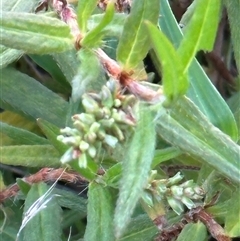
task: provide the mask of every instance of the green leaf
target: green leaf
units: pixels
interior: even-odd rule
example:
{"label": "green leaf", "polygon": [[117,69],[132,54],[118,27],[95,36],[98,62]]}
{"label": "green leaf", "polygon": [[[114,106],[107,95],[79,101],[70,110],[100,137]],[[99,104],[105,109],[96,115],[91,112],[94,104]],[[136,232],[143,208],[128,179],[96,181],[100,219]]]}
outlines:
{"label": "green leaf", "polygon": [[94,183],[90,183],[88,192],[87,225],[84,237],[85,241],[114,241],[114,235],[113,222],[112,222],[114,214],[114,206],[115,202],[113,194],[110,188],[97,183],[92,182]]}
{"label": "green leaf", "polygon": [[206,240],[208,235],[207,234],[207,230],[204,224],[200,222],[196,223],[190,223],[184,226],[183,230],[182,231],[179,236],[178,235],[177,241],[193,241],[191,240],[198,241],[204,241]]}
{"label": "green leaf", "polygon": [[23,180],[25,179],[18,178],[17,177],[16,182],[21,192],[25,195],[27,195],[30,189],[31,189],[31,185],[28,183]]}
{"label": "green leaf", "polygon": [[[126,19],[127,15],[120,13],[115,13],[111,22],[105,26],[104,31],[104,35],[109,36],[107,37],[112,37],[114,36],[119,38],[121,36],[123,29],[123,24]],[[101,22],[105,15],[106,14],[95,14],[91,16],[88,21],[88,28],[90,31],[96,27],[98,26],[99,22]]]}
{"label": "green leaf", "polygon": [[182,17],[180,21],[180,24],[182,24],[182,28],[184,28],[187,24],[188,26],[188,24],[192,18],[195,11],[196,7],[198,3],[198,1],[193,1],[189,7],[188,7],[186,12],[182,15]]}
{"label": "green leaf", "polygon": [[[28,119],[23,116],[13,112],[5,110],[1,113],[0,114],[0,121],[9,125],[17,128],[26,130],[27,131],[35,134],[42,137],[42,133],[41,131],[36,124],[35,121],[32,121]],[[0,133],[1,146],[2,145],[13,145],[18,144],[16,145],[22,144],[7,136],[6,134]],[[47,141],[46,138],[45,141]]]}
{"label": "green leaf", "polygon": [[153,24],[147,22],[147,27],[154,51],[159,62],[161,62],[162,69],[163,75],[162,82],[163,80],[163,89],[164,93],[168,99],[169,102],[176,100],[180,96],[185,94],[188,88],[188,80],[186,74],[182,74],[182,60],[178,57],[177,53],[172,44],[162,32],[157,29]]}
{"label": "green leaf", "polygon": [[34,8],[36,7],[39,2],[38,0],[33,0],[29,2],[24,0],[10,0],[12,1],[6,0],[1,0],[1,10],[4,11],[24,12],[33,12]]}
{"label": "green leaf", "polygon": [[184,31],[184,37],[178,49],[178,53],[181,59],[184,68],[183,73],[187,72],[188,69],[198,50],[208,50],[208,51],[212,50],[215,40],[216,33],[217,31],[220,14],[221,1],[217,0],[197,0],[195,11],[191,20]]}
{"label": "green leaf", "polygon": [[73,38],[70,32],[69,26],[59,20],[55,18],[47,17],[43,15],[39,15],[28,13],[6,12],[1,12],[1,27],[0,32],[2,37],[1,40],[1,44],[7,47],[22,50],[28,53],[45,54],[55,52],[62,52],[67,50],[73,48]]}
{"label": "green leaf", "polygon": [[4,68],[5,67],[9,64],[20,58],[24,53],[23,51],[14,49],[8,48],[2,45],[0,45],[0,69]]}
{"label": "green leaf", "polygon": [[239,91],[235,93],[227,100],[227,103],[233,113],[237,112],[240,108],[239,104],[240,102],[240,91]]}
{"label": "green leaf", "polygon": [[[190,85],[188,90],[187,95],[199,108],[209,119],[213,124],[219,128],[224,132],[230,136],[233,140],[237,140],[238,136],[238,133],[235,121],[233,115],[228,107],[226,103],[212,84],[210,80],[207,76],[204,71],[196,60],[195,58],[189,68],[189,73]],[[171,41],[176,48],[178,47],[183,38],[181,31],[175,19],[168,2],[169,1],[161,0],[160,16],[159,23],[163,32],[164,32]]]}
{"label": "green leaf", "polygon": [[182,154],[182,151],[179,149],[175,147],[167,147],[167,148],[156,150],[154,156],[151,167],[154,168],[158,165],[165,161],[175,158]]}
{"label": "green leaf", "polygon": [[65,153],[68,148],[66,145],[61,142],[57,140],[57,136],[60,135],[60,129],[56,126],[52,124],[45,120],[41,119],[37,119],[37,123],[43,132],[51,143],[59,152],[62,156]]}
{"label": "green leaf", "polygon": [[61,87],[65,87],[60,90],[63,91],[65,90],[70,92],[70,86],[65,77],[61,71],[59,67],[55,61],[52,56],[48,55],[35,55],[32,54],[28,55],[36,64],[45,70],[51,75],[54,80],[61,84]]}
{"label": "green leaf", "polygon": [[148,51],[150,46],[149,44],[149,40],[146,27],[143,21],[147,20],[156,25],[159,15],[159,0],[154,0],[150,1],[146,0],[134,0],[132,5],[131,12],[126,20],[124,24],[122,35],[119,42],[117,49],[117,59],[121,64],[126,71],[134,69],[144,58]]}
{"label": "green leaf", "polygon": [[240,46],[240,31],[239,26],[240,18],[239,11],[240,7],[240,3],[239,1],[225,0],[223,1],[226,7],[227,11],[228,18],[230,26],[231,33],[233,46],[234,51],[234,55],[236,62],[237,67],[240,74],[240,50],[239,52]]}
{"label": "green leaf", "polygon": [[1,71],[1,77],[0,81],[1,91],[1,95],[0,97],[2,101],[7,103],[15,109],[21,111],[28,116],[35,119],[42,118],[58,126],[64,126],[68,103],[59,96],[48,89],[30,77],[26,75],[11,68],[6,68]]}
{"label": "green leaf", "polygon": [[[24,235],[24,241],[40,241],[38,240],[47,241],[51,240],[54,241],[61,241],[61,207],[57,204],[56,199],[58,197],[53,197],[46,205],[46,207],[38,213],[30,220],[26,226],[23,231]],[[25,203],[24,209],[24,213],[26,213],[34,202],[39,198],[43,196],[48,190],[48,186],[44,183],[39,183],[37,184],[33,184],[27,196]],[[47,198],[50,198],[52,194],[51,193]]]}
{"label": "green leaf", "polygon": [[78,1],[77,18],[78,24],[82,34],[85,34],[87,31],[87,22],[92,13],[95,9],[97,5],[98,0],[80,0]]}
{"label": "green leaf", "polygon": [[235,143],[225,134],[211,124],[193,103],[188,98],[182,98],[174,105],[172,109],[165,109],[161,106],[158,113],[159,117],[157,125],[157,130],[159,135],[168,142],[179,148],[184,152],[194,156],[197,160],[208,164],[233,181],[240,184],[240,178],[239,157],[240,147]]}
{"label": "green leaf", "polygon": [[84,47],[90,48],[97,47],[100,43],[102,39],[104,36],[103,29],[112,21],[114,14],[114,2],[109,2],[106,9],[105,13],[103,17],[99,23],[95,28],[88,32],[80,42],[80,45]]}
{"label": "green leaf", "polygon": [[155,237],[158,231],[156,225],[151,221],[147,215],[140,215],[135,218],[132,219],[123,237],[120,238],[119,241],[138,241],[142,240],[147,241],[154,240],[154,235]]}
{"label": "green leaf", "polygon": [[69,50],[62,53],[56,53],[52,54],[53,59],[54,59],[61,70],[63,74],[69,83],[71,84],[72,81],[75,75],[77,74],[79,66],[79,60],[77,55],[77,51],[74,49],[70,50]]}
{"label": "green leaf", "polygon": [[[37,5],[39,1],[38,0],[34,0],[29,2],[24,0],[10,0],[12,1],[6,0],[1,0],[1,10],[4,11],[24,12],[32,12]],[[23,54],[24,53],[23,51],[5,47],[6,46],[0,45],[0,69],[5,67],[9,64],[20,58]]]}
{"label": "green leaf", "polygon": [[13,139],[14,139],[15,142],[19,144],[30,145],[34,145],[49,144],[49,141],[44,138],[37,135],[33,133],[26,130],[15,127],[2,122],[0,122],[0,132],[4,134]]}
{"label": "green leaf", "polygon": [[240,237],[240,202],[239,204],[240,191],[239,187],[237,187],[235,192],[233,192],[233,194],[231,198],[228,203],[228,206],[225,223],[225,230],[230,237]]}
{"label": "green leaf", "polygon": [[89,181],[95,180],[97,175],[98,166],[97,163],[88,156],[87,157],[87,167],[85,168],[80,168],[79,165],[78,160],[74,160],[68,163],[74,170],[78,172],[78,173]]}
{"label": "green leaf", "polygon": [[[1,239],[5,241],[16,241],[16,236],[18,231],[16,227],[14,227],[11,225],[5,225],[3,229],[2,231],[1,229]],[[0,224],[1,225],[2,225],[1,221]]]}
{"label": "green leaf", "polygon": [[[83,198],[84,197],[78,196],[81,194],[75,194],[75,193],[71,191],[67,191],[63,189],[56,189],[53,193],[59,195],[57,201],[60,206],[63,207],[73,210],[76,212],[83,214],[81,215],[86,215],[87,211],[87,199]],[[87,183],[86,186],[87,188]]]}
{"label": "green leaf", "polygon": [[72,81],[72,97],[74,102],[75,102],[79,101],[82,95],[86,92],[92,90],[96,91],[100,90],[105,80],[102,70],[103,72],[102,67],[96,55],[91,51],[87,49],[83,49],[79,51],[79,58],[81,63],[77,74]]}
{"label": "green leaf", "polygon": [[119,186],[119,182],[122,176],[122,162],[121,164],[120,162],[116,164],[109,168],[105,173],[103,177],[103,181],[105,182],[107,186],[112,186],[110,187],[118,188]]}
{"label": "green leaf", "polygon": [[151,168],[151,164],[154,153],[155,143],[155,126],[153,122],[154,117],[152,112],[145,106],[140,106],[139,113],[138,124],[136,128],[133,136],[129,143],[125,154],[123,158],[123,172],[121,180],[120,185],[119,197],[117,203],[114,220],[115,226],[115,232],[117,239],[121,236],[125,228],[129,221],[135,207],[143,191],[143,189],[147,183],[147,179]]}
{"label": "green leaf", "polygon": [[59,167],[60,165],[60,156],[58,152],[55,148],[50,145],[24,145],[18,146],[14,145],[16,146],[0,146],[0,148],[1,158],[0,163],[9,165],[35,167]]}
{"label": "green leaf", "polygon": [[[233,189],[234,191],[234,187],[231,183],[226,183],[226,179],[216,171],[211,169],[208,165],[203,165],[203,169],[206,169],[204,177],[204,170],[200,169],[202,173],[199,173],[198,182],[200,179],[200,185],[202,186],[206,193],[204,200],[205,203],[211,203],[214,198],[218,192],[217,205],[218,205],[229,199],[232,195]],[[201,180],[200,178],[205,178]]]}

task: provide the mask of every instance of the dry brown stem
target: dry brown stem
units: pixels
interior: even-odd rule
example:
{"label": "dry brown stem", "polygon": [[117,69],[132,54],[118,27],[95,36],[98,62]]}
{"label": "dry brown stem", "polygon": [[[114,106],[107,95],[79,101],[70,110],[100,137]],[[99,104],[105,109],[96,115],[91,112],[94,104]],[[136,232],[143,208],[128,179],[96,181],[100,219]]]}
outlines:
{"label": "dry brown stem", "polygon": [[[127,90],[141,99],[153,103],[160,101],[161,93],[155,91],[147,87],[142,85],[131,77],[133,70],[128,73],[121,69],[121,68],[117,62],[109,57],[102,49],[98,48],[99,49],[95,49],[95,52],[99,58],[100,61],[105,70],[108,74],[110,76],[117,80],[122,85],[123,89],[127,89]],[[44,9],[42,8],[47,8],[48,4],[51,4],[52,8],[57,12],[61,20],[68,24],[71,30],[71,32],[75,40],[75,46],[77,50],[81,49],[80,42],[83,37],[78,27],[78,25],[75,12],[65,0],[44,0],[37,9],[38,11]],[[126,4],[130,5],[132,1],[116,1],[119,6]],[[106,3],[106,1],[99,1],[99,3]]]}
{"label": "dry brown stem", "polygon": [[[80,176],[77,172],[71,171],[67,171],[63,168],[56,169],[50,168],[43,168],[38,172],[34,174],[24,178],[22,180],[30,184],[42,182],[56,181],[58,178],[60,182],[61,181],[72,183],[82,182],[86,182],[86,179]],[[7,199],[16,196],[19,190],[20,190],[19,186],[15,183],[7,188],[0,192],[0,203],[4,202]]]}

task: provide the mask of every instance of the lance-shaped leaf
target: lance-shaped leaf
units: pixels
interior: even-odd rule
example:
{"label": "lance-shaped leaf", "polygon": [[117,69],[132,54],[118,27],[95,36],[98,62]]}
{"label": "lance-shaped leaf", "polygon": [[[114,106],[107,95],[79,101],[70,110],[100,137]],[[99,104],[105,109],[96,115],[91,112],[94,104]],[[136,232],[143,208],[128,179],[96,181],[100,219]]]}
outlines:
{"label": "lance-shaped leaf", "polygon": [[1,0],[1,10],[4,11],[24,12],[33,12],[34,8],[36,7],[39,2],[38,0],[33,0],[29,2],[24,0],[10,0],[12,1],[6,0]]}
{"label": "lance-shaped leaf", "polygon": [[224,0],[225,5],[228,13],[228,18],[230,25],[232,40],[233,44],[234,54],[236,62],[237,67],[239,72],[240,72],[240,50],[239,52],[240,46],[240,30],[239,26],[240,18],[239,10],[240,8],[240,2],[238,1]]}
{"label": "lance-shaped leaf", "polygon": [[52,54],[53,59],[54,59],[61,70],[66,79],[70,84],[74,77],[77,73],[79,65],[79,60],[77,55],[77,51],[75,49],[71,49],[62,53],[56,53]]}
{"label": "lance-shaped leaf", "polygon": [[181,155],[182,153],[183,152],[179,149],[175,147],[167,147],[167,148],[156,150],[154,156],[151,167],[154,168],[158,165],[163,162],[177,157]]}
{"label": "lance-shaped leaf", "polygon": [[122,177],[120,183],[120,187],[119,196],[116,207],[114,220],[116,237],[120,237],[129,221],[135,207],[138,201],[141,196],[143,189],[147,183],[148,176],[151,166],[152,159],[154,155],[155,143],[155,132],[154,117],[152,112],[144,106],[140,106],[139,113],[138,123],[133,136],[128,145],[128,148],[123,159],[123,166]]}
{"label": "lance-shaped leaf", "polygon": [[[107,36],[111,37],[115,36],[119,38],[122,33],[123,29],[123,24],[126,19],[127,16],[121,13],[115,13],[112,20],[104,29],[104,34]],[[95,14],[91,16],[88,21],[88,27],[90,31],[96,27],[97,25],[98,27],[99,22],[101,22],[105,15],[106,14]]]}
{"label": "lance-shaped leaf", "polygon": [[114,241],[114,234],[113,221],[112,223],[114,212],[114,207],[115,203],[114,194],[109,187],[103,186],[102,184],[94,183],[94,182],[89,185],[88,195],[87,220],[87,225],[84,237],[84,241]]}
{"label": "lance-shaped leaf", "polygon": [[147,215],[140,215],[135,218],[132,219],[123,237],[120,238],[119,241],[130,241],[149,240],[154,240],[154,238],[156,235],[158,231],[156,225],[154,224],[153,223]]}
{"label": "lance-shaped leaf", "polygon": [[239,159],[240,147],[221,131],[210,123],[207,119],[191,101],[186,98],[182,98],[174,105],[172,109],[166,109],[160,106],[159,113],[159,117],[157,125],[157,129],[158,133],[161,137],[175,146],[178,147],[184,152],[194,156],[200,161],[208,164],[231,180],[237,183],[240,183],[239,175],[240,177]]}
{"label": "lance-shaped leaf", "polygon": [[96,7],[97,5],[98,0],[80,0],[82,1],[78,1],[77,18],[78,24],[80,29],[83,34],[85,34],[87,30],[87,22],[92,13]]}
{"label": "lance-shaped leaf", "polygon": [[93,89],[96,91],[101,89],[103,83],[105,79],[102,70],[103,72],[102,67],[96,55],[91,51],[87,49],[83,49],[79,51],[79,58],[81,63],[77,74],[72,81],[72,97],[74,102],[79,101],[81,97],[84,93]]}
{"label": "lance-shaped leaf", "polygon": [[[11,68],[6,68],[1,71],[0,87],[1,85],[1,94],[0,99],[3,103],[3,104],[7,103],[13,108],[18,110],[22,112],[35,120],[37,118],[42,118],[58,126],[64,126],[68,103],[62,98],[48,89],[32,78],[22,73]],[[2,107],[5,108],[5,106]]]}
{"label": "lance-shaped leaf", "polygon": [[[13,225],[5,225],[1,231],[1,239],[5,241],[16,241],[16,239],[17,231],[18,231],[16,227],[13,227]],[[2,221],[1,223],[0,221],[0,225],[3,225]]]}
{"label": "lance-shaped leaf", "polygon": [[59,89],[59,92],[62,93],[70,92],[70,85],[67,81],[58,65],[51,55],[35,55],[31,54],[29,55],[28,55],[36,64],[48,72],[48,74],[50,74],[54,81],[54,85],[56,80],[57,83],[55,84],[59,84],[59,86],[57,90]]}
{"label": "lance-shaped leaf", "polygon": [[190,223],[185,226],[179,236],[178,235],[177,241],[193,241],[191,240],[198,241],[203,241],[207,239],[207,230],[204,224],[200,222],[196,223]]}
{"label": "lance-shaped leaf", "polygon": [[45,120],[41,119],[37,119],[37,123],[38,125],[46,136],[52,145],[58,150],[60,154],[64,154],[65,152],[68,148],[66,145],[61,142],[57,140],[57,136],[60,135],[60,129],[56,126],[52,124]]}
{"label": "lance-shaped leaf", "polygon": [[147,22],[147,26],[151,42],[155,53],[158,60],[162,65],[163,79],[162,78],[163,84],[163,89],[164,93],[170,102],[175,100],[180,96],[185,94],[188,88],[188,79],[186,74],[182,74],[182,62],[177,53],[174,47],[164,34],[160,31],[151,23]]}
{"label": "lance-shaped leaf", "polygon": [[23,54],[24,53],[23,51],[14,49],[8,48],[2,45],[0,45],[0,69],[1,69],[5,67],[9,64],[20,58]]}
{"label": "lance-shaped leaf", "polygon": [[[187,95],[210,120],[214,125],[218,127],[227,134],[234,140],[238,140],[238,132],[235,120],[229,108],[223,99],[213,85],[195,58],[189,68],[189,73],[190,85],[188,90]],[[178,47],[183,38],[182,32],[181,31],[176,20],[175,19],[170,7],[169,2],[164,0],[160,0],[161,4],[160,12],[161,16],[159,19],[159,23],[162,31],[166,34],[176,48]]]}
{"label": "lance-shaped leaf", "polygon": [[112,2],[108,3],[106,11],[104,15],[104,16],[96,27],[87,33],[81,41],[80,44],[81,46],[91,48],[98,46],[101,42],[101,41],[104,36],[103,29],[112,21],[114,14],[114,4],[115,3]]}
{"label": "lance-shaped leaf", "polygon": [[[36,134],[39,138],[39,134],[41,136],[42,134],[35,122],[36,121],[32,121],[26,118],[25,117],[13,112],[5,110],[1,113],[0,114],[0,118],[1,122],[5,123],[16,128],[22,129],[29,132]],[[4,127],[1,131],[3,132],[1,133],[0,134],[0,139],[4,145],[14,145],[27,144],[27,143],[22,143],[19,138],[15,138],[6,132],[5,131]],[[41,137],[42,138],[45,140],[45,144],[49,144],[49,143],[45,138]],[[22,142],[22,136],[19,132],[19,136],[21,139]],[[28,144],[33,144],[34,143],[30,143],[28,142]],[[37,143],[40,144],[44,144],[42,143]]]}
{"label": "lance-shaped leaf", "polygon": [[225,230],[230,237],[240,237],[240,218],[239,220],[240,214],[240,202],[239,204],[240,191],[239,186],[236,191],[233,194],[231,198],[228,203],[227,213],[225,217],[226,217],[225,226]]}
{"label": "lance-shaped leaf", "polygon": [[188,68],[196,54],[198,50],[208,50],[208,51],[212,50],[215,39],[216,34],[219,20],[221,1],[217,0],[197,0],[195,7],[195,11],[192,17],[190,23],[186,27],[184,37],[179,47],[178,52],[184,67],[183,72],[187,72]]}
{"label": "lance-shaped leaf", "polygon": [[[40,183],[38,184],[33,184],[33,185],[28,194],[25,203],[24,210],[24,214],[29,216],[30,219],[23,230],[24,237],[23,241],[38,241],[36,240],[48,241],[50,240],[57,241],[61,240],[61,210],[60,206],[56,203],[56,196],[54,196],[54,193],[48,192],[48,186],[44,183]],[[36,204],[33,209],[32,208],[34,203]],[[40,202],[36,203],[38,199]],[[31,212],[28,211],[31,209]],[[49,193],[49,195],[45,194]],[[26,216],[23,217],[26,218]]]}
{"label": "lance-shaped leaf", "polygon": [[0,122],[0,132],[6,135],[11,138],[15,141],[20,144],[30,145],[34,145],[49,144],[49,142],[48,140],[33,133],[29,131],[19,128],[9,125],[3,122]]}
{"label": "lance-shaped leaf", "polygon": [[48,17],[43,15],[38,15],[29,13],[7,12],[1,12],[1,27],[0,31],[1,35],[1,44],[7,47],[22,50],[28,53],[44,54],[49,53],[58,52],[62,52],[67,50],[73,48],[73,38],[70,32],[68,25],[59,20],[55,18]]}
{"label": "lance-shaped leaf", "polygon": [[144,21],[148,20],[156,25],[159,15],[159,0],[150,0],[152,1],[144,0],[134,0],[132,5],[131,12],[124,24],[123,32],[122,33],[117,50],[117,59],[121,64],[125,70],[129,70],[133,69],[143,60],[147,53],[150,47],[149,42],[147,30]]}
{"label": "lance-shaped leaf", "polygon": [[23,145],[19,146],[13,145],[15,146],[0,146],[0,150],[1,156],[0,162],[3,164],[9,165],[35,167],[56,167],[60,166],[60,155],[56,149],[53,146],[49,145]]}
{"label": "lance-shaped leaf", "polygon": [[[24,12],[32,12],[38,3],[40,1],[36,0],[31,1],[19,0],[10,0],[12,1],[6,0],[2,0],[1,3],[1,10],[4,11]],[[20,50],[12,49],[13,48],[8,48],[2,45],[0,45],[0,69],[5,67],[9,64],[21,57],[22,54],[23,56],[24,51]]]}

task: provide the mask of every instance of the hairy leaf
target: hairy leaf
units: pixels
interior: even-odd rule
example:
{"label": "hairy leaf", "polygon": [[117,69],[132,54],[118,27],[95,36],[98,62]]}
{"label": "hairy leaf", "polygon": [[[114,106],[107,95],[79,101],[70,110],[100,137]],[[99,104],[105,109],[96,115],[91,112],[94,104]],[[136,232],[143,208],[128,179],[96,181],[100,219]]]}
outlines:
{"label": "hairy leaf", "polygon": [[93,12],[97,5],[98,0],[80,0],[78,1],[77,18],[78,24],[80,29],[83,34],[85,34],[87,30],[87,22],[92,13]]}
{"label": "hairy leaf", "polygon": [[191,240],[198,241],[205,241],[207,238],[207,230],[204,224],[200,222],[196,223],[190,223],[185,226],[179,236],[178,235],[177,241],[193,241]]}
{"label": "hairy leaf", "polygon": [[62,53],[53,53],[52,56],[61,70],[67,81],[71,84],[74,77],[77,74],[79,66],[79,60],[77,55],[77,51],[75,49],[71,49]]}
{"label": "hairy leaf", "polygon": [[114,14],[114,4],[115,3],[112,2],[108,3],[106,11],[103,17],[96,27],[87,33],[80,43],[81,46],[90,48],[97,47],[100,43],[102,39],[104,36],[103,29],[112,21]]}
{"label": "hairy leaf", "polygon": [[10,0],[12,1],[6,0],[1,0],[1,10],[4,11],[24,12],[33,12],[34,8],[36,7],[39,2],[38,0],[33,0],[29,2],[24,0]]}
{"label": "hairy leaf", "polygon": [[[123,28],[123,24],[126,19],[126,15],[119,13],[115,13],[112,20],[104,29],[104,33],[106,36],[113,37],[113,36],[120,37],[121,33],[122,35]],[[88,21],[88,27],[90,31],[96,27],[102,20],[105,15],[103,14],[95,14],[91,16]]]}
{"label": "hairy leaf", "polygon": [[[11,225],[5,225],[3,229],[2,231],[1,229],[1,239],[5,241],[16,241],[16,239],[17,231],[18,231],[16,227],[14,227]],[[1,225],[4,223],[0,222],[0,226]]]}
{"label": "hairy leaf", "polygon": [[[46,207],[40,211],[35,215],[34,214],[32,218],[27,224],[23,231],[24,235],[24,241],[39,241],[37,240],[48,241],[50,240],[55,241],[61,241],[61,207],[57,204],[56,199],[58,197],[53,197],[46,205]],[[24,213],[28,212],[28,211],[31,206],[35,201],[43,196],[48,190],[48,186],[44,183],[40,183],[36,184],[33,184],[27,196],[25,203],[24,209]],[[51,197],[52,193],[50,193],[46,200]]]}
{"label": "hairy leaf", "polygon": [[162,32],[157,29],[153,24],[147,23],[148,30],[154,51],[159,62],[161,62],[163,77],[162,79],[163,83],[163,89],[164,93],[168,99],[169,102],[176,100],[180,96],[185,94],[188,88],[188,80],[187,75],[182,73],[182,60],[178,57],[177,53],[172,44]]}
{"label": "hairy leaf", "polygon": [[36,55],[30,54],[29,57],[39,66],[45,70],[52,76],[53,80],[59,82],[61,87],[59,91],[65,92],[68,91],[70,92],[70,85],[67,81],[61,70],[56,62],[51,55]]}
{"label": "hairy leaf", "polygon": [[55,18],[47,17],[43,15],[39,15],[28,13],[6,12],[1,12],[1,27],[0,32],[2,37],[1,40],[1,44],[7,47],[22,50],[28,53],[44,54],[48,53],[57,52],[62,52],[67,50],[73,48],[73,38],[67,25],[61,21]]}
{"label": "hairy leaf", "polygon": [[93,182],[89,185],[88,196],[88,207],[87,224],[86,231],[84,237],[84,241],[114,241],[114,234],[113,221],[112,223],[114,212],[114,199],[113,192],[111,192],[110,188]]}
{"label": "hairy leaf", "polygon": [[81,63],[77,74],[72,81],[72,97],[74,102],[79,101],[81,97],[84,93],[93,89],[96,91],[101,89],[101,87],[103,83],[103,78],[105,81],[105,79],[102,74],[101,76],[102,71],[102,67],[97,57],[94,53],[87,49],[81,49],[79,53],[79,58]]}
{"label": "hairy leaf", "polygon": [[[210,120],[214,125],[218,127],[227,134],[234,140],[238,140],[238,132],[235,120],[229,108],[223,99],[213,85],[195,58],[190,66],[189,71],[190,86],[188,90],[187,95],[199,108]],[[175,19],[168,2],[164,0],[160,0],[161,4],[160,12],[161,16],[159,20],[159,23],[163,32],[164,32],[171,41],[176,48],[178,47],[180,43],[183,38],[181,31]]]}
{"label": "hairy leaf", "polygon": [[240,190],[238,186],[236,190],[233,194],[231,198],[228,203],[228,207],[227,212],[225,218],[226,216],[225,226],[225,230],[230,237],[240,237],[240,218],[239,220],[240,214],[240,202],[239,204]]}
{"label": "hairy leaf", "polygon": [[116,207],[114,220],[115,226],[115,231],[116,237],[120,237],[129,221],[135,207],[143,191],[144,186],[147,184],[147,180],[148,176],[151,166],[152,159],[154,155],[155,141],[155,126],[153,122],[154,117],[151,111],[144,106],[140,106],[138,124],[135,130],[135,132],[123,158],[123,170],[122,177],[120,183],[120,187],[119,196]]}
{"label": "hairy leaf", "polygon": [[175,158],[182,154],[182,151],[179,149],[175,147],[167,147],[169,148],[160,149],[156,150],[154,156],[152,163],[152,168],[153,168],[165,161],[169,160],[173,158]]}
{"label": "hairy leaf", "polygon": [[0,122],[0,132],[6,135],[11,138],[15,141],[20,144],[31,145],[36,145],[47,144],[50,142],[44,138],[37,135],[26,130],[12,126],[2,122]]}
{"label": "hairy leaf", "polygon": [[[12,1],[6,0],[1,0],[1,10],[4,11],[24,12],[32,12],[39,1],[38,0],[34,0],[29,2],[24,0],[10,0]],[[0,45],[0,69],[5,67],[9,64],[18,59],[22,56],[24,52],[22,50],[18,50],[10,48],[8,48],[2,45]]]}
{"label": "hairy leaf", "polygon": [[132,219],[123,237],[120,238],[119,241],[138,241],[143,240],[145,241],[150,240],[148,241],[153,240],[154,237],[158,231],[157,228],[149,218],[147,215],[140,215],[135,218]]}
{"label": "hairy leaf", "polygon": [[24,53],[22,50],[19,50],[8,48],[2,45],[0,45],[0,69],[4,68],[5,67],[9,64],[20,58]]}
{"label": "hairy leaf", "polygon": [[237,183],[240,183],[240,178],[239,157],[240,147],[235,143],[225,134],[211,124],[193,103],[188,98],[183,98],[177,102],[172,109],[168,110],[160,106],[159,113],[159,117],[157,126],[159,135],[164,139],[183,151],[196,157],[198,160],[208,164],[231,180]]}
{"label": "hairy leaf", "polygon": [[23,145],[19,146],[13,145],[15,146],[0,146],[1,159],[0,162],[3,164],[19,166],[40,167],[56,167],[60,166],[60,156],[58,152],[55,148],[50,145]]}
{"label": "hairy leaf", "polygon": [[47,121],[42,119],[38,119],[37,122],[38,125],[46,136],[52,145],[58,150],[60,154],[64,154],[67,149],[67,146],[61,142],[57,140],[57,136],[60,135],[60,129],[56,126],[52,124]]}
{"label": "hairy leaf", "polygon": [[122,35],[120,39],[119,44],[117,48],[117,59],[121,64],[126,71],[134,69],[143,59],[146,55],[149,49],[149,41],[146,27],[143,21],[147,20],[155,24],[156,24],[159,16],[159,0],[150,0],[152,1],[144,0],[134,0],[132,5],[131,12],[124,24]]}
{"label": "hairy leaf", "polygon": [[213,47],[218,26],[219,18],[220,11],[221,1],[217,0],[197,0],[195,11],[192,17],[190,23],[186,27],[184,33],[184,37],[178,49],[178,53],[181,59],[183,66],[183,73],[187,72],[188,68],[190,65],[198,50],[206,50],[210,51]]}
{"label": "hairy leaf", "polygon": [[240,46],[240,27],[239,29],[240,16],[239,12],[240,6],[240,2],[238,1],[224,0],[223,3],[224,1],[228,14],[228,18],[230,26],[232,39],[233,44],[234,54],[236,62],[237,67],[239,72],[240,72],[240,50],[239,52]]}
{"label": "hairy leaf", "polygon": [[1,71],[1,77],[0,81],[1,89],[1,95],[0,97],[2,101],[7,103],[14,108],[21,111],[30,117],[34,119],[38,118],[42,118],[58,126],[64,126],[66,113],[68,104],[60,97],[30,77],[11,68],[6,68]]}

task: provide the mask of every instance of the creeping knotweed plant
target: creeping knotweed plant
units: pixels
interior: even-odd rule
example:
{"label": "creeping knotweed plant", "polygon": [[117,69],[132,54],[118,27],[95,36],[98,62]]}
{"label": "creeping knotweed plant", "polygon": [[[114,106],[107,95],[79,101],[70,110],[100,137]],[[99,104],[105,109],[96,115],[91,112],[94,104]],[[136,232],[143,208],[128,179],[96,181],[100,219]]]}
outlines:
{"label": "creeping knotweed plant", "polygon": [[149,183],[142,197],[143,201],[151,208],[160,203],[162,203],[164,207],[169,206],[179,215],[184,212],[184,205],[189,209],[195,208],[196,206],[200,205],[203,198],[205,194],[203,188],[196,184],[193,180],[189,180],[179,184],[182,181],[183,177],[179,172],[174,176],[168,179],[164,179],[156,180],[155,177],[157,172],[153,170],[149,180]]}
{"label": "creeping knotweed plant", "polygon": [[101,92],[97,94],[95,93],[87,93],[82,96],[82,104],[85,110],[84,113],[74,115],[72,118],[74,128],[67,127],[61,130],[61,134],[57,139],[70,146],[66,153],[62,156],[61,161],[62,163],[66,163],[74,159],[78,159],[80,167],[85,168],[87,165],[87,156],[88,156],[94,159],[97,155],[97,150],[101,147],[106,149],[111,148],[115,148],[118,142],[124,141],[126,133],[132,130],[136,123],[134,115],[134,109],[137,99],[132,95],[124,95],[120,93],[118,83],[114,80],[109,80],[102,88]]}

